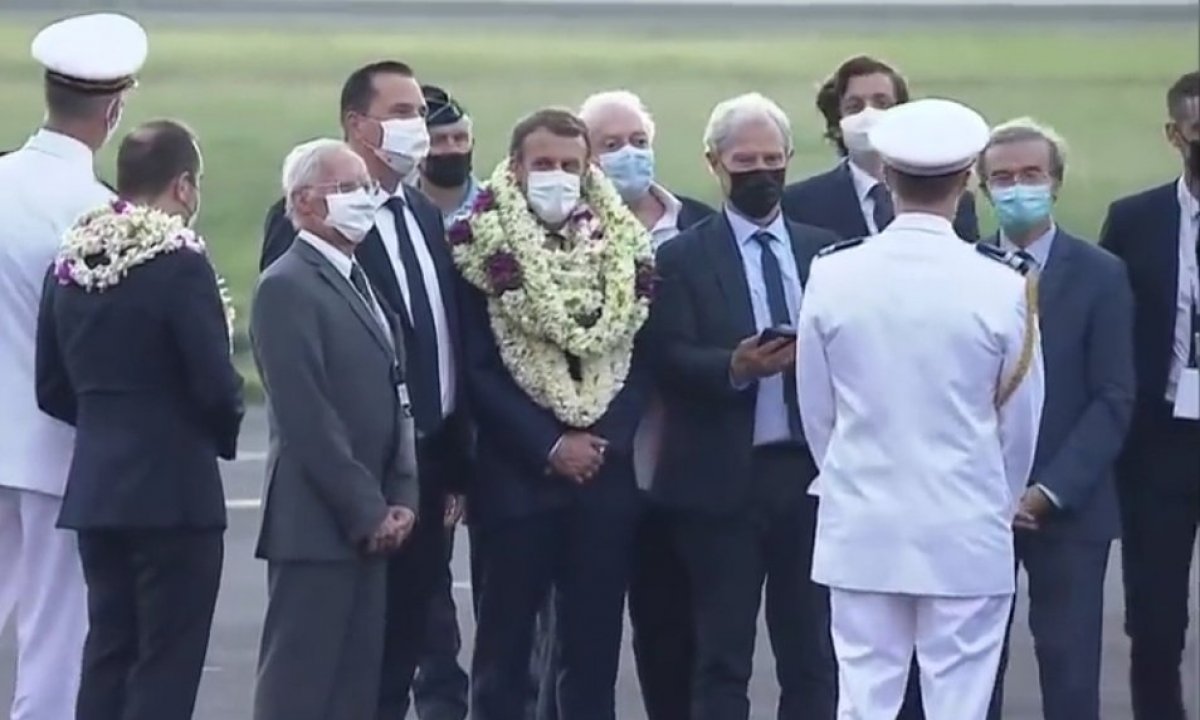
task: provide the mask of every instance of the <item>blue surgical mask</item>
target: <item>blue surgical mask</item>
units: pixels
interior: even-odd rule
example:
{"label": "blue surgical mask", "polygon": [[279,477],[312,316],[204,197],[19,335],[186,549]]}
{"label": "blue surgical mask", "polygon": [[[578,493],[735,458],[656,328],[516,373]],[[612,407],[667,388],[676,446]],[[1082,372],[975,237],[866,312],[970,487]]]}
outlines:
{"label": "blue surgical mask", "polygon": [[642,197],[649,189],[654,179],[654,150],[627,145],[617,150],[602,154],[598,158],[601,168],[623,198],[628,201]]}
{"label": "blue surgical mask", "polygon": [[1000,226],[1008,233],[1018,233],[1026,231],[1045,221],[1051,214],[1054,201],[1051,185],[1014,185],[1008,187],[994,188],[990,190],[991,197]]}

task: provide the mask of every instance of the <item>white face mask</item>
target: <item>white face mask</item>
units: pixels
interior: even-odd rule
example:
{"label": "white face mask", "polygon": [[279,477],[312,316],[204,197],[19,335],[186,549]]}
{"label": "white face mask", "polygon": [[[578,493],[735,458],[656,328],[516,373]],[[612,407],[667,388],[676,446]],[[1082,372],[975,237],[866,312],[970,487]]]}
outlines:
{"label": "white face mask", "polygon": [[839,125],[842,133],[843,142],[850,153],[858,155],[872,153],[874,149],[869,139],[869,131],[874,127],[885,112],[876,108],[868,106],[856,114],[844,117],[840,121]]}
{"label": "white face mask", "polygon": [[363,188],[350,192],[330,194],[325,199],[328,206],[328,213],[324,222],[344,236],[346,240],[355,245],[360,244],[375,224],[375,218],[379,205],[377,198]]}
{"label": "white face mask", "polygon": [[546,223],[553,225],[563,222],[578,205],[581,198],[581,176],[559,170],[530,172],[527,179],[527,199],[534,212]]}
{"label": "white face mask", "polygon": [[389,167],[403,178],[409,176],[427,155],[430,148],[430,139],[424,119],[418,117],[403,119],[392,119],[381,121],[382,133],[381,147],[376,151],[378,155]]}

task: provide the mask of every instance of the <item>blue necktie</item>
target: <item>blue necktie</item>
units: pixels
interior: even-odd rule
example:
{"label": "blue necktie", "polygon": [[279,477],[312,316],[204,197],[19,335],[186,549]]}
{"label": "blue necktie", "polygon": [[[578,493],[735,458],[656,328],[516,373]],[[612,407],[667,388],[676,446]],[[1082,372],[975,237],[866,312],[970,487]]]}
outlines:
{"label": "blue necktie", "polygon": [[[772,326],[790,326],[794,323],[788,308],[782,273],[778,260],[771,246],[777,240],[770,232],[760,231],[752,237],[761,246],[761,266],[771,318]],[[784,399],[787,409],[789,429],[793,440],[801,440],[803,436],[798,404],[795,373],[786,370],[783,374],[784,384]]]}
{"label": "blue necktie", "polygon": [[405,221],[403,198],[392,196],[385,204],[393,214],[400,258],[407,280],[412,326],[412,333],[406,333],[406,351],[408,387],[412,400],[414,420],[418,428],[426,434],[432,433],[441,423],[442,413],[437,334],[427,288]]}

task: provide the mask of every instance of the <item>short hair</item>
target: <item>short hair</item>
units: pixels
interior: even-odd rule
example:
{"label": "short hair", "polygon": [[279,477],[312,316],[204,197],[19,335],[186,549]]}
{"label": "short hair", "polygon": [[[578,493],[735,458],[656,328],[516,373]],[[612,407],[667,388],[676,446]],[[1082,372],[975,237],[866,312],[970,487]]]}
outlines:
{"label": "short hair", "polygon": [[1166,97],[1169,114],[1174,119],[1180,119],[1184,110],[1184,106],[1188,100],[1200,98],[1200,71],[1192,71],[1183,75],[1174,82],[1169,89]]}
{"label": "short hair", "polygon": [[117,98],[117,94],[101,94],[85,92],[47,79],[44,85],[44,98],[47,110],[52,118],[66,120],[85,120],[90,119],[106,111],[110,103]]}
{"label": "short hair", "polygon": [[706,125],[703,136],[703,144],[707,152],[720,153],[727,144],[730,136],[743,122],[753,119],[770,121],[778,128],[783,138],[786,152],[790,153],[794,146],[790,122],[787,116],[775,102],[757,92],[752,92],[722,101],[715,106]]}
{"label": "short hair", "polygon": [[897,197],[918,204],[927,205],[943,201],[958,190],[964,178],[969,176],[969,169],[945,175],[931,176],[921,176],[913,175],[888,167],[888,184]]}
{"label": "short hair", "polygon": [[977,173],[981,181],[986,183],[987,175],[986,155],[991,148],[1002,145],[1028,141],[1044,141],[1049,149],[1051,176],[1060,183],[1064,180],[1066,171],[1066,159],[1067,149],[1065,141],[1053,128],[1040,124],[1030,117],[1020,117],[997,126],[992,130],[988,143],[978,157],[976,164]]}
{"label": "short hair", "polygon": [[897,104],[907,103],[910,98],[909,89],[906,81],[899,71],[887,63],[867,55],[860,55],[848,59],[839,66],[818,92],[815,105],[826,121],[826,138],[837,143],[840,152],[845,154],[846,150],[840,138],[839,127],[842,117],[840,104],[852,80],[859,77],[877,74],[885,74],[890,78],[894,89]]}
{"label": "short hair", "polygon": [[512,131],[509,146],[510,157],[519,157],[525,141],[530,135],[539,130],[545,130],[557,136],[565,138],[582,138],[590,156],[591,146],[586,126],[583,121],[569,110],[551,107],[538,110],[522,118],[514,127]]}
{"label": "short hair", "polygon": [[143,198],[154,197],[162,193],[181,175],[190,174],[194,179],[199,172],[201,159],[195,135],[186,125],[173,120],[161,119],[147,122],[139,126],[123,139],[117,153],[117,190],[119,195],[128,198]]}
{"label": "short hair", "polygon": [[294,222],[294,197],[299,190],[316,184],[324,171],[329,159],[340,153],[355,154],[345,141],[329,138],[318,138],[298,145],[284,159],[281,174],[281,181],[285,202],[285,212],[288,218]]}
{"label": "short hair", "polygon": [[651,114],[639,96],[629,90],[613,90],[593,94],[584,100],[579,109],[578,116],[585,124],[591,126],[589,119],[605,108],[614,106],[626,109],[638,115],[642,122],[649,140],[653,141],[656,133],[656,125]]}
{"label": "short hair", "polygon": [[343,85],[340,98],[340,117],[343,118],[351,112],[365,115],[376,93],[374,82],[376,76],[383,74],[394,74],[410,78],[415,76],[411,66],[399,61],[385,60],[368,64],[357,69],[350,74]]}

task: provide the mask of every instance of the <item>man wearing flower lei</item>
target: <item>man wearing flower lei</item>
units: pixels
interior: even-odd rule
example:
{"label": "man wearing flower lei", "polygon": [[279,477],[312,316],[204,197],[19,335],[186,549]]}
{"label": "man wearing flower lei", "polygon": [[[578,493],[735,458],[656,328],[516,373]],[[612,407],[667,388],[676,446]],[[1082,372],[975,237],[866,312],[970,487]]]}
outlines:
{"label": "man wearing flower lei", "polygon": [[45,285],[37,338],[37,396],[42,409],[76,428],[76,443],[58,525],[76,531],[88,593],[88,634],[83,657],[77,719],[138,717],[186,720],[192,716],[221,576],[226,512],[217,458],[234,459],[243,410],[240,380],[230,358],[232,309],[200,238],[190,227],[200,206],[201,155],[191,131],[176,122],[161,119],[136,128],[122,143],[117,156],[119,199],[84,215],[68,232]]}
{"label": "man wearing flower lei", "polygon": [[513,129],[508,159],[498,166],[478,198],[474,214],[448,232],[455,259],[468,287],[463,300],[466,378],[477,426],[477,474],[468,490],[476,547],[481,549],[473,678],[473,716],[479,720],[522,718],[529,691],[529,666],[536,614],[553,587],[559,648],[558,691],[562,720],[612,720],[627,578],[639,498],[632,466],[632,442],[648,396],[646,368],[635,344],[647,315],[654,278],[649,236],[602,173],[592,167],[586,126],[568,111],[545,108],[523,119]]}
{"label": "man wearing flower lei", "polygon": [[793,371],[795,327],[811,262],[819,250],[838,241],[830,231],[790,222],[782,215],[780,197],[793,144],[789,120],[774,102],[754,92],[722,102],[714,108],[704,134],[705,156],[725,198],[722,211],[666,243],[656,255],[662,284],[654,309],[649,336],[658,388],[667,411],[653,494],[677,515],[677,537],[690,577],[697,643],[692,707],[694,720],[746,720],[758,615],[765,587],[766,615],[780,689],[779,720],[833,720],[837,673],[829,634],[827,594],[808,578],[815,531],[816,499],[805,492],[817,471],[803,434]]}
{"label": "man wearing flower lei", "polygon": [[[146,30],[125,16],[103,13],[71,17],[51,24],[35,36],[30,47],[32,58],[44,67],[45,120],[24,145],[0,158],[0,361],[0,627],[12,616],[17,629],[18,657],[11,720],[60,720],[74,717],[80,663],[87,629],[87,592],[74,533],[57,526],[75,436],[70,426],[40,411],[35,393],[35,335],[43,279],[66,230],[84,213],[111,200],[112,194],[96,178],[95,153],[109,141],[147,55]],[[12,99],[5,107],[16,113],[19,102]]]}

